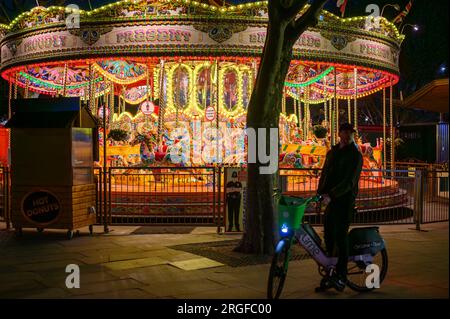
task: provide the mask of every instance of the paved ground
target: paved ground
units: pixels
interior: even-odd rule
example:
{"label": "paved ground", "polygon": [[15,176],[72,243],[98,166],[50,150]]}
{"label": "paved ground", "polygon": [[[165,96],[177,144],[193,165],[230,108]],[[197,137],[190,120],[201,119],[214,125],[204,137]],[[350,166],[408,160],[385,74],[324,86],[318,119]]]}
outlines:
{"label": "paved ground", "polygon": [[[217,235],[214,228],[197,228],[190,234],[129,235],[137,227],[114,227],[109,235],[103,235],[101,226],[95,229],[96,235],[90,237],[85,229],[71,241],[66,240],[63,233],[53,232],[39,234],[34,231],[25,232],[23,238],[17,240],[12,233],[5,231],[5,225],[0,222],[0,298],[264,298],[269,265],[262,265],[232,268],[196,255],[167,248],[173,245],[239,238],[238,235]],[[343,294],[332,292],[317,294],[313,292],[320,279],[316,266],[312,260],[296,261],[291,263],[283,298],[448,298],[449,241],[448,222],[423,226],[427,232],[412,231],[410,226],[385,226],[380,230],[386,240],[389,254],[389,271],[386,279],[379,290],[366,294],[358,294],[347,288]],[[65,266],[72,263],[80,266],[81,276],[81,289],[67,289],[65,285]]]}

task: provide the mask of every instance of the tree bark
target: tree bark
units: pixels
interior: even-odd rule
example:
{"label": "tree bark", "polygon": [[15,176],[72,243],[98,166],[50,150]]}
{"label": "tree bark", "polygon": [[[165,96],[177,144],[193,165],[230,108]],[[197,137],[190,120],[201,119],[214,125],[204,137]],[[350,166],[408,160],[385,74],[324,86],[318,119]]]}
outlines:
{"label": "tree bark", "polygon": [[[284,0],[269,0],[269,22],[262,57],[255,84],[248,107],[247,118],[247,127],[255,130],[257,139],[259,141],[258,128],[265,128],[266,150],[269,150],[270,142],[269,136],[271,128],[278,128],[284,84],[291,60],[294,43],[307,28],[317,23],[317,18],[326,0],[316,0],[299,18],[295,18],[308,1]],[[274,249],[276,237],[276,212],[273,201],[273,179],[278,176],[260,174],[260,167],[264,166],[257,156],[256,163],[248,163],[247,199],[246,206],[246,223],[242,240],[235,250],[246,253],[259,254],[272,254]],[[258,155],[258,142],[256,148]]]}

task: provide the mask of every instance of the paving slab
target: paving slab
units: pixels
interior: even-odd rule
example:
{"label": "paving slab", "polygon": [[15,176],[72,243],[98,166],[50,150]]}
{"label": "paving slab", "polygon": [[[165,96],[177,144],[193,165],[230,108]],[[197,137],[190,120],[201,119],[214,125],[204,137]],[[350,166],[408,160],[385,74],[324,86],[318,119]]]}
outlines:
{"label": "paving slab", "polygon": [[170,262],[169,264],[174,266],[183,270],[197,270],[201,269],[217,267],[223,266],[225,265],[221,263],[207,258],[201,258],[191,259],[179,261]]}
{"label": "paving slab", "polygon": [[173,296],[188,295],[200,292],[205,292],[213,290],[222,289],[226,288],[226,286],[213,281],[207,280],[187,280],[182,282],[182,284],[178,281],[158,282],[142,287],[142,289],[150,293],[160,297]]}
{"label": "paving slab", "polygon": [[121,270],[128,269],[145,267],[164,264],[168,262],[167,261],[161,258],[157,257],[151,257],[147,258],[135,259],[132,260],[118,261],[106,263],[102,264],[107,268],[113,270]]}

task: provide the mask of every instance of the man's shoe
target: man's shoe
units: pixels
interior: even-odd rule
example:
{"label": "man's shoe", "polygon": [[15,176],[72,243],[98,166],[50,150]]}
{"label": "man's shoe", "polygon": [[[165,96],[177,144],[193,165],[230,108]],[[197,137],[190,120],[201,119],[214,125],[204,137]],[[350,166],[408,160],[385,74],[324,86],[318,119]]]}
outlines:
{"label": "man's shoe", "polygon": [[325,277],[321,279],[320,286],[315,288],[315,292],[319,293],[320,292],[324,292],[332,288],[333,288],[329,277]]}
{"label": "man's shoe", "polygon": [[320,285],[319,287],[315,288],[315,292],[323,292],[333,288],[340,292],[343,292],[346,285],[345,281],[335,276],[331,276],[333,277],[325,277],[321,280]]}
{"label": "man's shoe", "polygon": [[233,227],[229,226],[227,231],[230,232],[232,232],[232,228]]}
{"label": "man's shoe", "polygon": [[337,276],[333,276],[330,278],[330,282],[333,288],[340,292],[343,292],[345,288],[346,284],[346,281]]}
{"label": "man's shoe", "polygon": [[236,230],[238,232],[240,232],[241,231],[239,227],[237,227]]}

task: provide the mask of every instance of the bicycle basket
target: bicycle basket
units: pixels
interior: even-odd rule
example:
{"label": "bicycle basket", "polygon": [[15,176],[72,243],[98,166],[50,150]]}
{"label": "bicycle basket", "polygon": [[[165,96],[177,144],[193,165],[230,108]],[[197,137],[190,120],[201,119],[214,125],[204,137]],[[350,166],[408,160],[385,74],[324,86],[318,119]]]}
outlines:
{"label": "bicycle basket", "polygon": [[278,218],[279,226],[285,225],[291,229],[295,230],[299,229],[304,215],[305,209],[307,205],[307,200],[302,198],[297,198],[286,196],[281,196],[278,203]]}

